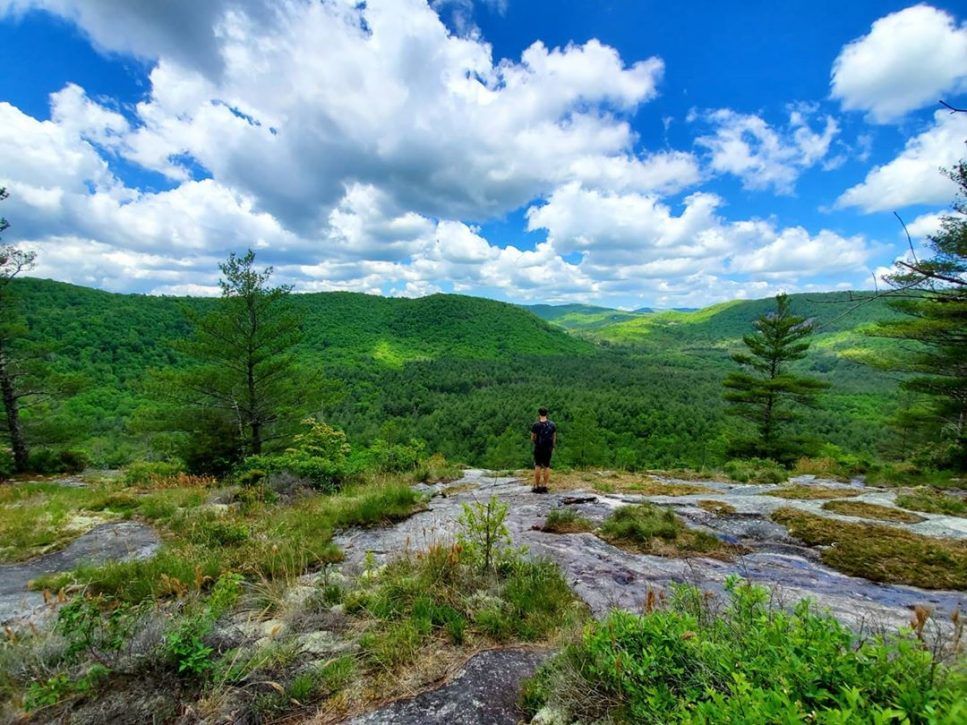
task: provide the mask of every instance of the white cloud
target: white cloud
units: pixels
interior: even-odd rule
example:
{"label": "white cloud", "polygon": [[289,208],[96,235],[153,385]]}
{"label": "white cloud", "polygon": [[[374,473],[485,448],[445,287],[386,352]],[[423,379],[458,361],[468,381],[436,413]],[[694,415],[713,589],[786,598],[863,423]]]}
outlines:
{"label": "white cloud", "polygon": [[869,33],[845,46],[834,62],[831,79],[831,96],[841,101],[843,109],[866,111],[873,122],[884,123],[897,120],[910,111],[934,103],[946,93],[959,93],[967,88],[967,24],[959,25],[951,15],[928,5],[920,4],[886,16],[874,22]]}
{"label": "white cloud", "polygon": [[858,207],[867,212],[892,210],[915,204],[945,204],[953,200],[957,185],[941,172],[941,168],[952,168],[963,157],[967,135],[967,114],[954,114],[938,110],[934,115],[934,122],[927,130],[908,140],[903,151],[893,160],[870,171],[863,182],[846,190],[835,203],[839,207]]}
{"label": "white cloud", "polygon": [[[776,192],[787,194],[792,192],[795,182],[802,170],[813,166],[826,156],[833,140],[839,131],[838,123],[830,116],[824,117],[822,130],[817,132],[809,126],[807,113],[795,108],[790,111],[788,127],[784,129],[775,129],[759,116],[739,113],[729,109],[719,109],[708,113],[701,118],[714,126],[714,134],[697,137],[696,143],[711,152],[710,168],[717,173],[728,173],[741,178],[744,188],[759,190],[773,188]],[[698,112],[692,112],[688,119],[694,122],[700,118]]]}

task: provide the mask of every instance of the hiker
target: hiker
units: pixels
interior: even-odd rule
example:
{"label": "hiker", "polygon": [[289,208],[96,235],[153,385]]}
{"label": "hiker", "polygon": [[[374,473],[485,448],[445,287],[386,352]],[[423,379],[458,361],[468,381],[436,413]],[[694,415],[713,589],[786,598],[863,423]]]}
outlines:
{"label": "hiker", "polygon": [[556,445],[556,425],[548,419],[548,409],[541,407],[538,412],[539,418],[533,425],[531,429],[531,438],[534,448],[534,485],[532,489],[533,493],[547,493],[550,476],[550,467],[553,450]]}

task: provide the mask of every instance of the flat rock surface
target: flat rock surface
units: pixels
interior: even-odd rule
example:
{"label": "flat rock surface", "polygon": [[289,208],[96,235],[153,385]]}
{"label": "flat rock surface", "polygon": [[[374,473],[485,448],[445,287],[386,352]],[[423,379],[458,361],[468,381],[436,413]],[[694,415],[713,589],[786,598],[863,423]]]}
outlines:
{"label": "flat rock surface", "polygon": [[81,535],[64,549],[18,563],[0,565],[0,624],[4,625],[32,623],[41,617],[46,609],[42,593],[28,590],[28,582],[43,575],[71,570],[82,564],[98,564],[148,557],[156,551],[161,543],[157,532],[149,526],[138,522],[121,521],[102,524]]}
{"label": "flat rock surface", "polygon": [[551,653],[545,650],[507,648],[482,652],[470,658],[461,670],[443,686],[408,699],[398,700],[369,713],[346,721],[350,725],[374,725],[378,724],[419,725],[438,723],[452,725],[515,725],[523,718],[516,705],[521,682],[532,674]]}
{"label": "flat rock surface", "polygon": [[[509,506],[507,525],[515,544],[524,544],[532,555],[546,557],[558,563],[571,587],[599,617],[616,607],[640,612],[649,589],[663,590],[673,583],[689,582],[709,591],[721,592],[727,576],[736,574],[772,587],[776,596],[791,603],[807,596],[852,626],[873,624],[894,627],[908,623],[913,605],[926,604],[942,617],[967,608],[967,593],[882,584],[842,574],[819,563],[818,551],[802,546],[787,535],[785,528],[768,520],[768,513],[781,506],[790,506],[835,518],[857,520],[821,510],[822,501],[789,500],[762,494],[778,487],[736,484],[728,482],[697,482],[714,492],[681,497],[602,493],[589,490],[553,492],[535,495],[516,478],[494,476],[483,470],[468,470],[462,480],[448,484],[422,487],[433,495],[428,509],[392,527],[350,531],[336,538],[346,552],[349,568],[360,567],[368,551],[380,563],[406,550],[423,550],[432,543],[454,539],[463,503],[487,500],[492,494]],[[618,506],[646,500],[675,508],[691,526],[708,530],[721,538],[747,546],[752,552],[728,562],[703,557],[671,558],[639,554],[616,548],[590,533],[556,534],[536,530],[552,509],[568,506],[597,524]],[[926,515],[933,524],[930,533],[960,538],[963,520]],[[717,516],[695,506],[695,500],[721,500],[735,505],[736,514]],[[856,489],[856,485],[801,478],[793,483]],[[880,489],[865,490],[857,500],[884,502],[886,494]],[[912,531],[926,533],[923,525],[899,525]],[[577,496],[586,500],[569,506],[563,501]]]}

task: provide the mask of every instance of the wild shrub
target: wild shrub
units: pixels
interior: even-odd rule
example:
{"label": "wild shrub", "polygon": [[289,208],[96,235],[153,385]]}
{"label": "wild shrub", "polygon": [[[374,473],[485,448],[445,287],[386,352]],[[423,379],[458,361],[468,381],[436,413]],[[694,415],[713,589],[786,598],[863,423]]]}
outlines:
{"label": "wild shrub", "polygon": [[476,502],[472,504],[463,504],[459,525],[458,541],[465,551],[465,556],[483,571],[495,569],[500,562],[511,555],[511,538],[505,522],[508,509],[507,504],[499,501],[496,496],[491,496],[486,503]]}
{"label": "wild shrub", "polygon": [[56,450],[48,448],[39,448],[31,451],[28,462],[28,468],[31,472],[44,475],[59,474],[74,474],[82,472],[88,465],[87,455],[83,451],[69,450]]}
{"label": "wild shrub", "polygon": [[210,634],[216,620],[231,608],[237,600],[241,592],[242,576],[235,574],[224,574],[217,580],[207,600],[188,611],[165,635],[163,653],[180,675],[203,676],[215,666],[211,658],[214,649],[206,643],[205,638]]}
{"label": "wild shrub", "polygon": [[155,486],[169,479],[174,478],[185,472],[184,465],[177,461],[139,461],[129,465],[123,470],[122,481],[125,485],[150,487]]}
{"label": "wild shrub", "polygon": [[724,466],[724,471],[732,480],[742,483],[780,483],[788,479],[788,471],[781,465],[769,459],[753,458],[749,459],[734,459],[727,462]]}
{"label": "wild shrub", "polygon": [[7,448],[0,448],[0,482],[8,479],[14,474],[14,462],[12,454]]}
{"label": "wild shrub", "polygon": [[547,704],[562,711],[564,721],[599,722],[725,723],[730,722],[876,722],[945,723],[962,722],[967,712],[962,688],[967,684],[964,673],[943,666],[910,631],[890,639],[876,638],[857,641],[852,631],[828,614],[817,612],[806,599],[789,612],[772,603],[768,590],[733,577],[727,581],[728,604],[723,610],[710,609],[698,589],[673,597],[670,606],[641,615],[618,611],[586,628],[581,638],[544,666],[524,688],[524,703],[532,712]]}

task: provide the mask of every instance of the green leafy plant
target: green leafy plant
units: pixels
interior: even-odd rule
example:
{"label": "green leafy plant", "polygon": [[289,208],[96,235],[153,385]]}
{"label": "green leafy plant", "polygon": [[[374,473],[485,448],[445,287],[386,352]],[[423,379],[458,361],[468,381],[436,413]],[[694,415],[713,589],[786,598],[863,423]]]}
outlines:
{"label": "green leafy plant", "polygon": [[580,638],[542,668],[524,688],[524,703],[532,713],[547,703],[559,710],[564,722],[759,723],[788,723],[810,721],[829,723],[867,722],[955,723],[967,716],[967,703],[962,696],[965,674],[945,666],[909,631],[891,639],[875,638],[857,641],[852,631],[829,614],[816,612],[806,599],[789,611],[772,603],[768,590],[733,577],[727,581],[728,604],[723,609],[690,585],[673,594],[669,606],[640,615],[617,610],[604,620],[590,625]]}
{"label": "green leafy plant", "polygon": [[459,522],[458,542],[463,548],[468,558],[484,571],[495,569],[498,563],[511,549],[511,538],[505,522],[508,510],[507,504],[499,501],[495,496],[491,496],[486,503],[476,502],[472,504],[464,504]]}

